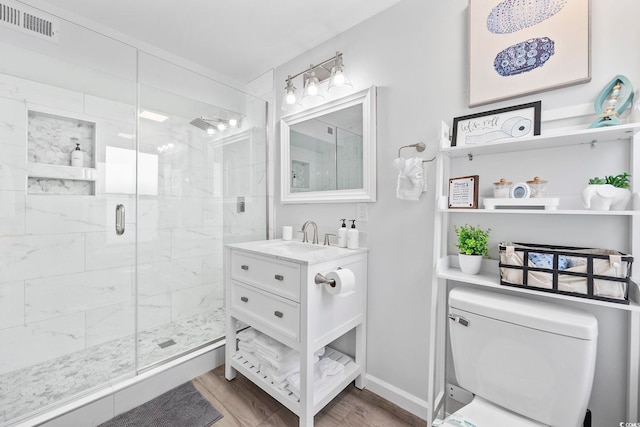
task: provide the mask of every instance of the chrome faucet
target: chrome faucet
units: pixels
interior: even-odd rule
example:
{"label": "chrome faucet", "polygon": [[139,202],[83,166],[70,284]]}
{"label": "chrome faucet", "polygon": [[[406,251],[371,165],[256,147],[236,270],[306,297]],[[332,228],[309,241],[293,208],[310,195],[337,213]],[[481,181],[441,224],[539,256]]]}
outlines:
{"label": "chrome faucet", "polygon": [[302,228],[303,236],[303,242],[308,242],[307,232],[306,228],[307,229],[308,225],[312,225],[313,227],[314,234],[313,235],[313,239],[312,243],[314,244],[318,244],[318,230],[317,225],[315,222],[311,221],[307,221],[303,224]]}

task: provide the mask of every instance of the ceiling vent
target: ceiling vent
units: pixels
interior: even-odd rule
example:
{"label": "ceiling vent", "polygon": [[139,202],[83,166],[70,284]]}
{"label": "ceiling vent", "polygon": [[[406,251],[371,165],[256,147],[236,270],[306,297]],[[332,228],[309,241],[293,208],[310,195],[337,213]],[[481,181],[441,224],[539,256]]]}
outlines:
{"label": "ceiling vent", "polygon": [[47,40],[58,43],[59,39],[59,35],[60,21],[44,13],[10,0],[0,0],[0,25],[9,28]]}

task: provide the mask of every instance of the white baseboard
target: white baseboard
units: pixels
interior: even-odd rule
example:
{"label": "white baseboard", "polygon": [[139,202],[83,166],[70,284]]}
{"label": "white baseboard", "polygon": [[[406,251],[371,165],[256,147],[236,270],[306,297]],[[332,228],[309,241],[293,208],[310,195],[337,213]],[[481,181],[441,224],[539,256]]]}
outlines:
{"label": "white baseboard", "polygon": [[428,408],[428,404],[427,402],[396,387],[380,379],[369,374],[365,374],[366,384],[366,389],[380,396],[407,411],[423,419],[427,420]]}
{"label": "white baseboard", "polygon": [[96,426],[114,417],[154,398],[182,384],[223,364],[224,360],[224,340],[198,350],[154,368],[128,379],[111,385],[92,394],[15,425],[13,427],[81,427]]}

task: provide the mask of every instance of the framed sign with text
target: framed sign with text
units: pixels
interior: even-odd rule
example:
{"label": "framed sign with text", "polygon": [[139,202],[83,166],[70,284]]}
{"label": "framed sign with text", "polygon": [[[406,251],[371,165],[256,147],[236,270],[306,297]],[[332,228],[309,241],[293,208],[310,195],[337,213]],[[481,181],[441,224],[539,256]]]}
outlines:
{"label": "framed sign with text", "polygon": [[478,209],[478,175],[474,175],[472,176],[468,176],[449,179],[449,187],[448,206],[451,210],[455,208],[462,209]]}

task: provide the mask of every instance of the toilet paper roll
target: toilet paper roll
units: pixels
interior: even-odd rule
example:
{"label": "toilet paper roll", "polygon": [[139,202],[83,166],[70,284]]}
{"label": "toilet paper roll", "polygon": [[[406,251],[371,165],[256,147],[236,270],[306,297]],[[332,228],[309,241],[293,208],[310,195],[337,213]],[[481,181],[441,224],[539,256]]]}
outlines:
{"label": "toilet paper roll", "polygon": [[355,275],[350,269],[339,269],[338,270],[332,271],[326,274],[326,278],[330,281],[332,280],[336,283],[332,287],[328,282],[323,285],[326,292],[332,295],[344,295],[353,293],[355,290]]}
{"label": "toilet paper roll", "polygon": [[506,120],[499,131],[494,131],[479,135],[470,135],[466,137],[466,144],[480,144],[503,138],[514,138],[526,136],[531,131],[532,121],[526,118],[517,116]]}

